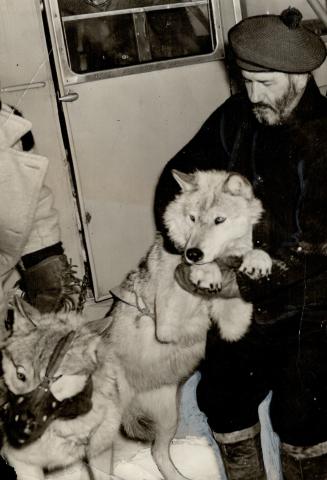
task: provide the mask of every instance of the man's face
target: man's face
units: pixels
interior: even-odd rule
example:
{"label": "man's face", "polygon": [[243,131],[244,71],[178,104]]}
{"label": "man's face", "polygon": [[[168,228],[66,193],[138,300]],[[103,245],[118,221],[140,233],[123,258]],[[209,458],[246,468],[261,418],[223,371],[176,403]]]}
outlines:
{"label": "man's face", "polygon": [[269,125],[281,125],[288,117],[297,104],[302,95],[303,89],[302,82],[297,81],[299,76],[280,72],[251,72],[242,70],[242,74],[247,92],[250,100],[253,106],[253,111],[258,121],[261,123]]}

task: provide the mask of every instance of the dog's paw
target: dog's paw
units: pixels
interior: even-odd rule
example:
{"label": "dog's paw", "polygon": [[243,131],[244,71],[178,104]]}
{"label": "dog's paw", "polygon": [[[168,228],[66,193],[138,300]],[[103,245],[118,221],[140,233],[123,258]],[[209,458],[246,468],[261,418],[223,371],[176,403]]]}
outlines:
{"label": "dog's paw", "polygon": [[272,266],[272,260],[268,253],[262,250],[258,249],[253,249],[245,254],[241,265],[239,269],[242,272],[246,274],[253,279],[258,279],[262,277],[270,275]]}
{"label": "dog's paw", "polygon": [[193,284],[198,288],[206,291],[210,293],[217,293],[221,291],[222,287],[222,275],[219,267],[216,262],[212,262],[207,264],[199,265],[195,264],[190,267],[190,279]]}

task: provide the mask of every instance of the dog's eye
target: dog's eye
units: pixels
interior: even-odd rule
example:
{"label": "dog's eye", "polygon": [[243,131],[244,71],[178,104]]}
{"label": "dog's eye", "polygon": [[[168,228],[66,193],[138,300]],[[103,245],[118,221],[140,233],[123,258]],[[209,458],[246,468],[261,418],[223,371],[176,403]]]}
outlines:
{"label": "dog's eye", "polygon": [[195,222],[195,216],[194,215],[190,215],[190,220],[193,222]]}
{"label": "dog's eye", "polygon": [[23,382],[27,381],[26,380],[26,376],[24,372],[24,368],[20,366],[18,366],[16,370],[16,375],[19,380]]}
{"label": "dog's eye", "polygon": [[216,225],[223,223],[226,219],[226,217],[223,217],[219,216],[215,218],[215,221],[214,221]]}

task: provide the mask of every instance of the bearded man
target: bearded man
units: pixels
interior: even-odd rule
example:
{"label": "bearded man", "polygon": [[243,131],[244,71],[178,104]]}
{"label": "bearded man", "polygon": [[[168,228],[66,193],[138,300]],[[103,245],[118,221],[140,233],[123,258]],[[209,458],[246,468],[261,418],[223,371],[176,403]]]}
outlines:
{"label": "bearded man", "polygon": [[[304,27],[301,12],[290,7],[279,15],[265,15],[246,18],[229,31],[229,42],[244,81],[244,91],[231,97],[211,115],[195,136],[165,167],[156,189],[155,208],[157,228],[165,237],[167,250],[174,251],[168,239],[162,218],[166,207],[179,190],[170,172],[174,168],[189,174],[196,170],[220,169],[239,172],[251,181],[256,196],[261,199],[266,213],[253,232],[254,247],[266,250],[273,259],[272,276],[256,280],[245,276],[231,263],[226,265],[226,280],[220,295],[229,296],[231,275],[243,298],[254,305],[253,322],[245,335],[239,342],[226,342],[214,327],[208,334],[205,358],[201,366],[201,378],[197,391],[198,406],[205,413],[221,452],[228,480],[257,480],[266,478],[261,451],[258,406],[271,389],[272,393],[270,413],[273,428],[280,438],[283,475],[285,480],[327,480],[327,188],[327,99],[322,96],[311,73],[322,64],[326,56],[326,48],[319,36]],[[182,287],[198,294],[203,294],[191,284],[188,265],[183,265],[176,273]]]}

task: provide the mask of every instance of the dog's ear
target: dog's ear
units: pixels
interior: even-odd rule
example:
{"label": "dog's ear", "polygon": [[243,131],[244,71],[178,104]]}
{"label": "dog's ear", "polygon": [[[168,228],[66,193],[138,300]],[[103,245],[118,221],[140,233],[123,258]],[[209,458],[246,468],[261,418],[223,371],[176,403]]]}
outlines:
{"label": "dog's ear", "polygon": [[250,201],[253,197],[253,190],[250,182],[246,178],[241,175],[237,173],[230,173],[224,183],[222,191],[230,194],[236,196],[241,196]]}
{"label": "dog's ear", "polygon": [[83,328],[87,329],[89,337],[87,348],[87,352],[95,363],[97,363],[97,350],[100,342],[105,331],[110,325],[112,321],[112,317],[108,316],[97,320],[92,320],[86,323]]}
{"label": "dog's ear", "polygon": [[14,295],[10,304],[13,311],[13,320],[12,329],[14,333],[19,334],[25,334],[37,327],[38,322],[41,316],[40,312],[33,307],[28,303],[18,296]]}
{"label": "dog's ear", "polygon": [[101,318],[96,320],[93,320],[89,321],[84,325],[90,333],[98,335],[102,335],[112,322],[112,317],[108,316],[108,317]]}
{"label": "dog's ear", "polygon": [[194,190],[195,184],[194,179],[194,175],[192,174],[187,174],[179,171],[175,169],[174,168],[171,172],[174,178],[177,182],[181,188],[183,192]]}

